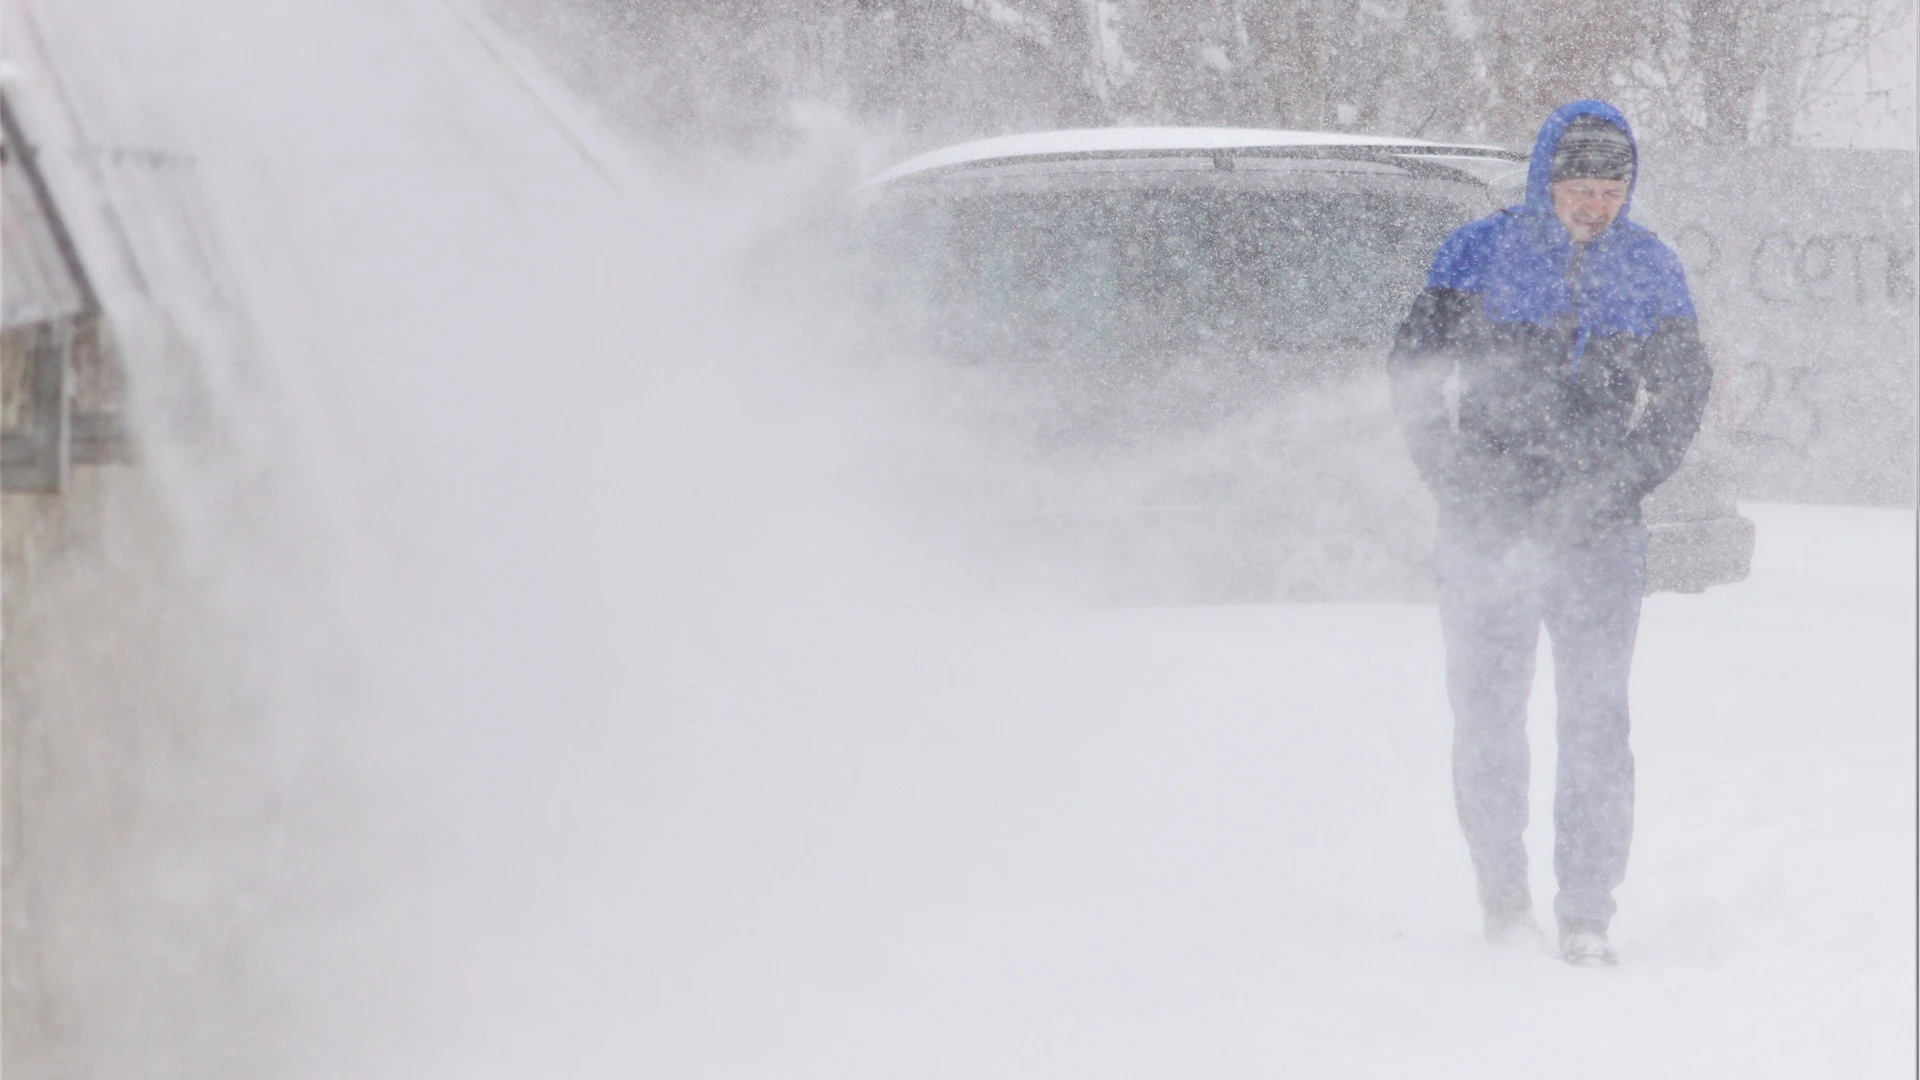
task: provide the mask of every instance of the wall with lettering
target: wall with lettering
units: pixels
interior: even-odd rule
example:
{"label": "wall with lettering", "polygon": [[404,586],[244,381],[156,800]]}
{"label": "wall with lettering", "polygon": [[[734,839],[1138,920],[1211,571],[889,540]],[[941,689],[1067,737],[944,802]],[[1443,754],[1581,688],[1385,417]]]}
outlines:
{"label": "wall with lettering", "polygon": [[1751,499],[1912,505],[1915,495],[1916,202],[1914,154],[1889,151],[1666,149],[1646,147],[1633,215],[1654,229],[1678,252],[1687,270],[1717,375],[1706,438],[1722,447],[1738,474],[1744,496]]}

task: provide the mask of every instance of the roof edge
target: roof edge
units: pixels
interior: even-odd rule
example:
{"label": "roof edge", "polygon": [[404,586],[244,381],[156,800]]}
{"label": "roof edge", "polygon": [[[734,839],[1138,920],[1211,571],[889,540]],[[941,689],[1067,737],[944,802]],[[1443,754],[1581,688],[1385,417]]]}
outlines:
{"label": "roof edge", "polygon": [[1525,155],[1505,147],[1476,144],[1458,144],[1392,137],[1267,129],[1174,126],[1065,129],[1033,132],[971,141],[933,150],[892,166],[859,186],[870,187],[913,175],[956,167],[1025,159],[1163,153],[1205,153],[1211,151],[1274,149],[1372,149],[1436,155],[1451,151],[1480,156],[1525,159]]}

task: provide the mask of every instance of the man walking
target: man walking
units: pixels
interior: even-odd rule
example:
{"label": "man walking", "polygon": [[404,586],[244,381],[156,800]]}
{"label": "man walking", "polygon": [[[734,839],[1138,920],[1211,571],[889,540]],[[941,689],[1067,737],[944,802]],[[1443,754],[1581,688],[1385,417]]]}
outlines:
{"label": "man walking", "polygon": [[1654,234],[1627,219],[1639,159],[1625,116],[1606,102],[1578,101],[1559,108],[1543,123],[1531,156],[1525,202],[1457,229],[1438,250],[1425,287],[1399,331],[1389,363],[1395,411],[1415,464],[1440,506],[1437,566],[1449,697],[1455,719],[1453,765],[1456,806],[1475,870],[1487,938],[1497,943],[1540,936],[1532,914],[1524,843],[1529,773],[1526,714],[1540,627],[1551,637],[1558,702],[1554,869],[1561,956],[1579,966],[1615,963],[1606,934],[1625,869],[1632,829],[1634,765],[1629,745],[1628,679],[1645,580],[1646,531],[1640,520],[1640,501],[1675,470],[1698,429],[1711,378],[1679,260]]}

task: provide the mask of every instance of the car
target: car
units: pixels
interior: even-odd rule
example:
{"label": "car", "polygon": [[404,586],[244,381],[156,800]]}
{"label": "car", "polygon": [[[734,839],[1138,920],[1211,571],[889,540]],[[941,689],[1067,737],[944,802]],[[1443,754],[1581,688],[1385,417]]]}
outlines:
{"label": "car", "polygon": [[[1409,461],[1390,412],[1384,358],[1439,243],[1456,227],[1518,200],[1527,158],[1506,148],[1365,136],[1244,129],[1138,127],[1042,132],[968,142],[906,160],[858,187],[840,232],[860,301],[888,350],[921,366],[970,435],[915,484],[947,512],[944,528],[1010,561],[1091,582],[1106,598],[1154,601],[1307,599],[1414,600],[1431,597],[1435,508]],[[1649,590],[1694,591],[1747,576],[1755,536],[1709,432],[1674,476],[1647,499]]]}

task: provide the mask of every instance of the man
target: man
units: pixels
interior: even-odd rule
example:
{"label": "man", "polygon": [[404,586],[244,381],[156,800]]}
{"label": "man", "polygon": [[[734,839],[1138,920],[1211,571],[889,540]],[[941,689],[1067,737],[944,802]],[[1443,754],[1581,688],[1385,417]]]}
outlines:
{"label": "man", "polygon": [[1555,865],[1560,952],[1569,963],[1590,966],[1616,962],[1607,934],[1631,838],[1634,768],[1628,741],[1628,678],[1645,579],[1646,532],[1640,521],[1640,501],[1675,470],[1698,429],[1711,378],[1680,262],[1654,234],[1627,219],[1637,168],[1637,148],[1623,114],[1603,101],[1578,101],[1557,109],[1543,124],[1531,156],[1525,202],[1456,230],[1437,251],[1425,289],[1401,327],[1389,362],[1395,411],[1418,470],[1440,504],[1437,568],[1449,698],[1455,718],[1453,766],[1456,806],[1475,870],[1487,938],[1497,943],[1540,938],[1531,910],[1525,847],[1529,759],[1525,717],[1540,627],[1551,636],[1558,702]]}

